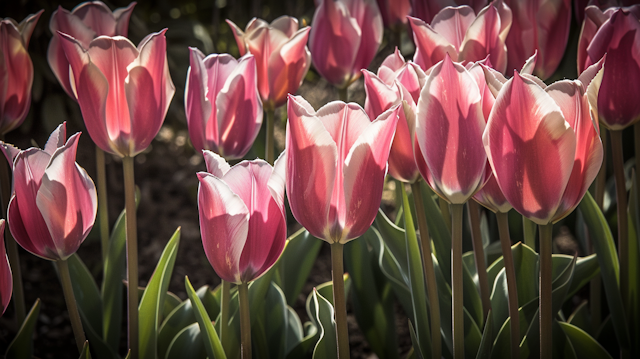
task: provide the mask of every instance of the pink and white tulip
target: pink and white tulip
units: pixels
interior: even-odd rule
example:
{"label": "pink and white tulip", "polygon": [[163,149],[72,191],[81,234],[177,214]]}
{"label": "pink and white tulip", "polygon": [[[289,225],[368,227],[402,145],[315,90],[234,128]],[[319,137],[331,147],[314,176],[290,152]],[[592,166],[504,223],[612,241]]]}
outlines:
{"label": "pink and white tulip", "polygon": [[136,3],[132,2],[129,6],[111,11],[102,1],[89,1],[80,4],[71,11],[64,9],[60,6],[54,11],[50,19],[49,28],[53,35],[48,47],[47,58],[52,71],[67,94],[75,99],[69,76],[69,62],[66,57],[59,38],[56,34],[59,31],[75,38],[83,48],[88,49],[92,40],[99,36],[122,36],[127,37],[129,22],[133,9]]}
{"label": "pink and white tulip", "polygon": [[94,143],[104,151],[121,156],[134,156],[147,148],[160,129],[175,91],[169,72],[166,55],[166,45],[165,30],[151,34],[144,38],[137,47],[126,38],[119,36],[112,37],[101,36],[91,41],[87,49],[76,39],[69,35],[58,32],[59,40],[69,62],[73,80],[72,89],[81,109],[87,129]]}
{"label": "pink and white tulip", "polygon": [[345,88],[361,75],[360,70],[367,68],[375,56],[382,41],[383,31],[382,17],[375,0],[320,0],[320,4],[316,9],[312,22],[312,27],[309,37],[309,45],[314,66],[319,73],[330,83],[339,88]]}
{"label": "pink and white tulip", "polygon": [[31,15],[19,23],[10,18],[0,18],[0,88],[3,88],[0,92],[0,134],[3,135],[20,126],[27,116],[31,103],[31,91],[34,72],[33,65],[27,49],[31,35],[43,10]]}
{"label": "pink and white tulip", "polygon": [[370,119],[374,119],[394,106],[400,104],[403,100],[407,102],[407,106],[399,112],[399,118],[394,139],[391,148],[389,156],[389,174],[398,180],[409,183],[413,183],[419,178],[420,174],[414,159],[413,148],[415,129],[415,112],[421,89],[426,80],[426,76],[419,66],[410,61],[406,62],[396,47],[395,53],[387,57],[379,68],[377,75],[363,69],[366,96],[365,103],[365,110]]}
{"label": "pink and white tulip", "polygon": [[485,128],[482,96],[476,81],[464,66],[451,60],[446,54],[444,59],[434,67],[422,90],[418,104],[416,123],[416,136],[415,157],[421,174],[437,194],[450,203],[455,204],[464,204],[475,193],[484,186],[490,175],[490,170],[487,165],[487,158],[482,146],[482,134]]}
{"label": "pink and white tulip", "polygon": [[2,311],[0,313],[1,316],[5,311],[10,301],[12,296],[13,284],[12,274],[5,247],[4,240],[5,220],[0,218],[0,233],[3,233],[0,237],[0,303]]}
{"label": "pink and white tulip", "polygon": [[565,80],[559,81],[547,87],[539,80],[534,82],[529,75],[521,75],[516,72],[513,78],[506,82],[499,93],[483,136],[483,142],[496,180],[506,199],[522,215],[541,225],[557,222],[573,211],[596,176],[602,163],[603,151],[599,133],[595,98],[603,73],[598,71],[602,60],[586,73],[592,74],[575,81]]}
{"label": "pink and white tulip", "polygon": [[238,60],[227,54],[212,54],[206,57],[196,48],[190,48],[190,62],[185,89],[185,108],[190,137],[196,151],[210,150],[228,159],[242,158],[250,149],[259,131],[263,118],[263,108],[257,88],[257,81],[255,59],[253,55],[247,54]]}
{"label": "pink and white tulip", "polygon": [[330,243],[345,243],[365,233],[374,220],[380,205],[389,152],[398,120],[399,106],[386,111],[372,122],[364,110],[356,103],[332,102],[315,111],[308,102],[301,97],[290,96],[288,104],[288,120],[286,134],[286,185],[290,207],[295,218],[313,235]]}
{"label": "pink and white tulip", "polygon": [[383,20],[384,27],[393,27],[399,24],[407,24],[407,17],[411,12],[412,9],[410,0],[376,0]]}
{"label": "pink and white tulip", "polygon": [[311,27],[298,28],[298,20],[289,16],[281,16],[270,24],[260,19],[254,18],[248,23],[244,32],[231,21],[227,20],[233,31],[241,56],[250,53],[255,56],[258,76],[258,88],[265,107],[273,109],[282,105],[286,102],[287,94],[295,94],[302,83],[311,63],[311,55],[306,45]]}
{"label": "pink and white tulip", "polygon": [[198,173],[199,182],[198,203],[201,234],[206,255],[217,274],[224,280],[236,284],[245,283],[255,280],[268,270],[277,260],[284,249],[286,238],[286,224],[284,208],[284,169],[285,162],[279,158],[273,167],[263,160],[243,161],[232,167],[221,157],[211,151],[203,151],[208,171]]}
{"label": "pink and white tulip", "polygon": [[470,6],[477,13],[488,4],[488,0],[456,0],[458,1],[450,0],[412,0],[412,16],[420,19],[430,24],[436,14],[446,7],[452,7],[464,5]]}
{"label": "pink and white tulip", "polygon": [[7,213],[9,228],[17,243],[30,253],[48,260],[64,260],[75,253],[93,227],[97,211],[97,198],[95,185],[84,169],[75,162],[78,142],[80,133],[76,133],[65,142],[66,132],[65,124],[61,124],[52,134],[43,149],[31,148],[22,151],[8,144],[2,143],[2,150],[7,158],[13,165],[13,193],[10,200]]}
{"label": "pink and white tulip", "polygon": [[501,72],[505,71],[507,64],[507,50],[505,43],[512,21],[511,10],[501,1],[496,1],[485,7],[476,15],[470,6],[448,7],[441,10],[433,19],[430,25],[417,18],[409,17],[414,39],[416,46],[414,61],[426,71],[444,58],[445,54],[449,54],[453,61],[465,63],[483,60],[489,56],[489,60],[495,69]]}
{"label": "pink and white tulip", "polygon": [[612,8],[602,12],[597,6],[589,6],[586,10],[578,48],[578,69],[581,74],[586,68],[595,63],[606,53],[607,58],[600,90],[598,94],[598,108],[600,121],[608,128],[614,130],[620,130],[640,121],[640,103],[638,99],[640,92],[640,5],[635,5],[627,8]]}

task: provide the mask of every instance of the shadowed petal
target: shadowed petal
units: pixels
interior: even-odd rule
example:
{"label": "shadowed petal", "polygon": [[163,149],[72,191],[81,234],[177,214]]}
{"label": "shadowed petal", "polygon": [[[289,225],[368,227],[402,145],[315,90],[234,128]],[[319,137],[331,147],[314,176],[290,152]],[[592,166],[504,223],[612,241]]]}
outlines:
{"label": "shadowed petal", "polygon": [[461,6],[457,7],[447,7],[443,9],[435,16],[430,24],[434,31],[445,38],[449,43],[453,45],[456,50],[460,51],[462,47],[465,35],[476,17],[472,8],[468,6]]}
{"label": "shadowed petal", "polygon": [[[4,235],[0,237],[0,305],[2,305],[2,310],[0,313],[1,316],[6,309],[11,299],[12,293],[13,284],[11,270],[6,252],[4,241]],[[0,233],[4,234],[5,226],[5,220],[0,218]]]}
{"label": "shadowed petal", "polygon": [[305,27],[294,34],[292,38],[282,45],[279,50],[272,52],[269,61],[269,73],[268,80],[270,100],[274,102],[274,106],[278,107],[285,103],[289,93],[294,94],[302,83],[307,72],[311,64],[311,55],[306,46],[308,39],[310,27]]}
{"label": "shadowed petal", "polygon": [[458,53],[457,48],[444,37],[436,32],[432,27],[421,20],[408,16],[409,23],[413,32],[414,43],[416,44],[416,49],[413,61],[425,71],[443,59],[447,53],[452,59],[457,60]]}
{"label": "shadowed petal", "polygon": [[207,170],[207,172],[219,178],[221,178],[230,170],[230,166],[225,159],[216,153],[209,150],[204,150],[203,153],[204,158]]}

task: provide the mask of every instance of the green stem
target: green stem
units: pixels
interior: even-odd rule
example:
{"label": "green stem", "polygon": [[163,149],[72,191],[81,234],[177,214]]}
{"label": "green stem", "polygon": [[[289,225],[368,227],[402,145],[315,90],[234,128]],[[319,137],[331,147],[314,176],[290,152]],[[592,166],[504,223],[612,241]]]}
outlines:
{"label": "green stem", "polygon": [[618,250],[620,266],[620,289],[625,310],[628,308],[629,271],[628,254],[629,250],[628,237],[627,195],[625,181],[624,164],[622,144],[622,131],[610,131],[611,139],[612,156],[617,200],[618,241]]}
{"label": "green stem", "polygon": [[640,123],[636,123],[634,126],[634,136],[635,158],[636,159],[635,170],[636,175],[635,177],[636,181],[635,185],[637,197],[637,203],[640,203],[640,170],[639,172],[640,166]]}
{"label": "green stem", "polygon": [[535,236],[536,232],[536,224],[532,221],[526,217],[522,216],[522,220],[524,240],[525,245],[526,245],[535,251],[536,247],[536,240]]}
{"label": "green stem", "polygon": [[451,214],[449,206],[449,203],[442,198],[439,197],[438,200],[439,207],[443,218],[450,232],[452,230],[451,225]]}
{"label": "green stem", "polygon": [[344,245],[340,243],[333,243],[331,247],[332,273],[333,289],[333,298],[335,311],[336,333],[338,352],[338,359],[348,359],[350,356],[347,321],[346,302],[344,285],[343,252]]}
{"label": "green stem", "polygon": [[[607,177],[607,140],[608,138],[606,129],[602,126],[600,128],[600,132],[603,148],[603,161],[601,167],[595,180],[595,194],[594,198],[598,206],[602,211],[603,207],[604,196]],[[592,328],[600,328],[602,321],[602,314],[601,310],[602,304],[601,293],[602,287],[601,276],[598,275],[593,278],[590,283],[590,308]],[[594,252],[592,243],[590,243],[590,253]],[[588,230],[586,235],[589,235]]]}
{"label": "green stem", "polygon": [[231,283],[222,279],[221,288],[220,318],[220,340],[223,348],[226,352],[230,350],[230,347],[228,341],[230,337],[229,328],[229,311],[230,295]]}
{"label": "green stem", "polygon": [[452,309],[453,331],[453,359],[464,358],[464,324],[463,281],[462,242],[462,234],[463,204],[451,204],[452,220],[452,298],[453,304]]}
{"label": "green stem", "polygon": [[501,244],[508,290],[508,303],[510,319],[511,347],[511,358],[515,359],[519,358],[520,329],[518,308],[519,309],[515,269],[511,246],[511,242],[509,232],[509,226],[507,213],[498,212],[496,213]]}
{"label": "green stem", "polygon": [[539,287],[540,294],[539,301],[539,312],[540,344],[540,359],[552,359],[552,323],[553,319],[552,302],[552,234],[553,224],[546,225],[539,225],[539,244],[540,248],[539,259],[540,266]]}
{"label": "green stem", "polygon": [[78,351],[81,353],[86,339],[73,290],[68,264],[67,260],[59,260],[55,262],[58,270],[65,300],[69,314],[71,324],[74,334]]}
{"label": "green stem", "polygon": [[603,161],[601,167],[595,180],[595,192],[594,199],[600,208],[602,209],[607,178],[607,154],[606,156],[608,138],[607,134],[608,130],[601,126],[601,137],[603,148]]}
{"label": "green stem", "polygon": [[138,359],[139,350],[138,335],[139,337],[138,322],[138,259],[137,232],[135,196],[134,161],[132,157],[126,155],[123,160],[126,218],[125,216],[126,230],[127,272],[128,288],[128,303],[129,337],[130,359]]}
{"label": "green stem", "polygon": [[270,108],[265,110],[267,118],[266,139],[265,157],[267,162],[273,165],[275,159],[274,148],[274,118],[275,110]]}
{"label": "green stem", "polygon": [[242,283],[238,285],[238,293],[240,313],[241,339],[241,359],[252,359],[251,334],[250,305],[249,300],[248,283]]}
{"label": "green stem", "polygon": [[470,222],[472,238],[473,249],[476,267],[476,271],[478,276],[484,318],[486,319],[491,308],[489,287],[487,275],[485,258],[480,226],[480,208],[477,202],[471,200],[467,202],[467,208]]}
{"label": "green stem", "polygon": [[338,88],[338,90],[339,100],[345,102],[345,103],[348,102],[348,86],[343,87],[345,88]]}
{"label": "green stem", "polygon": [[98,215],[100,231],[101,245],[103,265],[105,263],[109,247],[109,230],[108,207],[108,201],[105,159],[105,152],[96,145],[96,169],[98,193]]}
{"label": "green stem", "polygon": [[420,182],[416,182],[411,185],[414,201],[418,226],[420,233],[421,247],[424,275],[426,280],[427,288],[428,301],[430,305],[431,323],[431,332],[432,358],[441,358],[441,336],[440,329],[441,323],[439,302],[437,284],[432,256],[431,244],[428,227],[426,220],[426,214],[422,200]]}
{"label": "green stem", "polygon": [[[16,314],[17,327],[20,327],[26,316],[26,308],[25,304],[18,246],[10,232],[8,224],[6,224],[4,233],[7,252],[12,274],[13,288],[13,298]],[[2,217],[6,219],[6,213],[11,195],[11,183],[10,166],[7,162],[0,164],[0,172]],[[0,140],[4,141],[4,136],[0,136]]]}

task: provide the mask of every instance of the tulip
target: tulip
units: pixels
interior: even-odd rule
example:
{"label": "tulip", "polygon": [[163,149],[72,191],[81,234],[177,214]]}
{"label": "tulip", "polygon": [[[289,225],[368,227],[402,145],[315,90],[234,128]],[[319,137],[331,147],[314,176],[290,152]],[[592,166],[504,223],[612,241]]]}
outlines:
{"label": "tulip", "polygon": [[101,36],[91,41],[86,51],[79,40],[58,31],[57,35],[68,60],[74,81],[72,88],[80,106],[88,132],[95,143],[104,151],[124,157],[132,157],[146,149],[160,129],[175,91],[169,72],[166,56],[166,47],[165,30],[151,34],[144,38],[137,48],[126,38],[119,36],[111,37]]}
{"label": "tulip", "polygon": [[383,34],[383,24],[381,14],[374,0],[347,1],[343,0],[321,0],[320,4],[316,9],[312,22],[313,26],[310,33],[309,43],[313,63],[317,71],[329,82],[340,89],[344,89],[359,77],[363,68],[367,68],[374,57],[381,43]]}
{"label": "tulip", "polygon": [[410,0],[402,0],[398,1],[386,0],[376,0],[383,20],[384,27],[393,27],[398,24],[407,24],[407,17],[411,12],[412,9]]}
{"label": "tulip", "polygon": [[84,170],[75,163],[79,133],[72,135],[65,144],[66,132],[65,124],[62,124],[52,133],[43,150],[35,148],[20,151],[11,145],[2,143],[2,148],[7,158],[13,165],[13,193],[10,201],[7,215],[10,230],[17,242],[28,252],[48,260],[64,260],[75,253],[90,231],[93,226],[97,209],[96,189],[91,179]]}
{"label": "tulip", "polygon": [[409,17],[416,46],[414,61],[426,71],[444,58],[446,53],[455,61],[466,63],[483,60],[488,56],[491,63],[498,71],[503,72],[507,65],[507,53],[505,43],[512,21],[511,9],[500,1],[492,3],[485,7],[476,15],[471,7],[465,6],[444,8],[433,19],[430,25],[417,18]]}
{"label": "tulip", "polygon": [[449,6],[454,7],[460,5],[467,5],[473,8],[473,10],[477,13],[488,4],[488,0],[464,0],[460,1],[448,0],[412,0],[412,16],[416,17],[430,24],[435,15],[444,8]]}
{"label": "tulip", "polygon": [[[0,238],[0,304],[2,307],[2,312],[0,312],[0,316],[4,313],[11,299],[13,286],[12,274],[9,262],[4,243],[4,234]],[[5,220],[0,218],[0,233],[4,233],[5,225]]]}
{"label": "tulip", "polygon": [[0,67],[0,87],[4,89],[0,93],[0,135],[3,136],[20,125],[26,117],[31,103],[31,91],[33,80],[33,65],[27,49],[31,35],[43,10],[31,15],[19,23],[10,18],[0,19]]}
{"label": "tulip", "polygon": [[513,13],[513,24],[506,40],[508,58],[507,73],[511,73],[515,69],[520,68],[525,61],[529,57],[537,50],[539,58],[534,74],[544,80],[552,75],[557,68],[563,56],[568,39],[571,20],[571,0],[551,0],[547,1],[537,0],[505,0],[506,4],[510,7]]}
{"label": "tulip", "polygon": [[399,104],[403,100],[407,101],[409,114],[405,116],[405,111],[399,111],[400,118],[398,122],[396,132],[389,155],[389,174],[400,181],[410,183],[414,183],[420,176],[413,154],[414,115],[421,88],[426,80],[426,76],[419,66],[410,61],[406,62],[396,47],[395,53],[386,58],[380,67],[377,75],[363,69],[366,95],[365,110],[370,119],[374,119],[395,105]]}
{"label": "tulip", "polygon": [[233,31],[241,56],[250,53],[255,56],[258,76],[258,88],[265,107],[273,109],[282,105],[286,102],[288,92],[294,95],[302,83],[311,63],[311,55],[306,45],[311,27],[298,28],[298,20],[289,16],[281,16],[269,24],[263,20],[254,18],[248,23],[244,32],[230,20],[226,20]]}
{"label": "tulip", "polygon": [[58,81],[69,96],[75,99],[74,91],[70,82],[69,73],[69,62],[66,57],[60,39],[55,35],[58,31],[72,36],[80,43],[83,48],[88,49],[92,40],[99,36],[122,36],[127,37],[130,16],[136,3],[132,2],[127,8],[119,8],[112,12],[102,1],[90,1],[79,4],[71,12],[59,6],[53,13],[51,17],[49,27],[54,36],[52,38],[48,48],[47,57],[50,66]]}
{"label": "tulip", "polygon": [[250,149],[259,131],[263,117],[262,103],[256,85],[256,70],[254,55],[248,54],[237,60],[227,54],[212,54],[206,57],[196,48],[190,48],[190,62],[185,89],[185,108],[191,140],[196,150],[211,150],[228,159],[242,158]]}
{"label": "tulip", "polygon": [[225,281],[238,284],[240,311],[242,347],[242,359],[251,358],[251,345],[248,294],[248,283],[258,278],[273,266],[283,251],[286,239],[286,223],[284,206],[285,168],[285,160],[278,159],[273,167],[263,160],[243,161],[232,167],[220,156],[210,151],[204,150],[207,172],[198,173],[199,182],[198,205],[202,238],[206,255],[217,274]]}

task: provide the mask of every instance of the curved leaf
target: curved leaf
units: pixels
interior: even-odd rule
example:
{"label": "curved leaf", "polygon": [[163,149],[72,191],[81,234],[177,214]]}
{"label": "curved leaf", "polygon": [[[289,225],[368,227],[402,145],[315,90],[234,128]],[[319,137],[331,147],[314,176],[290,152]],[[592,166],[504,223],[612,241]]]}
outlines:
{"label": "curved leaf", "polygon": [[315,309],[314,318],[320,329],[320,335],[313,352],[312,359],[331,359],[336,357],[337,349],[334,315],[334,310],[331,302],[324,297],[314,288],[312,295],[313,306]]}
{"label": "curved leaf", "polygon": [[170,342],[165,359],[182,359],[186,358],[193,359],[203,359],[207,358],[207,354],[198,323],[194,323],[181,330],[175,338]]}
{"label": "curved leaf", "polygon": [[8,346],[5,354],[5,358],[33,358],[33,336],[41,305],[40,299],[37,299],[27,315],[24,321],[21,325],[15,337]]}
{"label": "curved leaf", "polygon": [[80,354],[79,359],[91,359],[91,356],[89,348],[89,342],[87,341],[85,341],[82,350]]}
{"label": "curved leaf", "polygon": [[606,358],[613,359],[609,354],[596,340],[583,330],[576,326],[565,322],[559,322],[559,324],[575,350],[578,358],[585,359],[604,359]]}
{"label": "curved leaf", "polygon": [[200,300],[187,277],[185,277],[185,285],[188,296],[195,310],[193,312],[195,316],[202,333],[204,332],[203,341],[208,355],[210,359],[226,359],[226,356],[219,338],[210,318],[206,311],[204,306]]}

